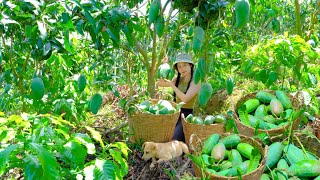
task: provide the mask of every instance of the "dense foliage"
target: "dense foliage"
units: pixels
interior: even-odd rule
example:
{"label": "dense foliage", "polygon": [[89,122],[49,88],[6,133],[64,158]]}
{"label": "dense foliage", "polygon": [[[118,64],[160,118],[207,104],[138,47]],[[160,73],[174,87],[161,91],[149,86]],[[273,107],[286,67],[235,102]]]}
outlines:
{"label": "dense foliage", "polygon": [[[226,88],[231,96],[233,88],[242,88],[250,90],[268,89],[282,89],[288,92],[302,90],[306,92],[307,117],[312,120],[319,115],[319,103],[315,96],[319,96],[320,61],[320,35],[317,31],[320,27],[320,3],[313,0],[297,3],[285,0],[275,0],[245,1],[245,9],[235,6],[239,1],[213,0],[198,1],[190,0],[146,0],[122,1],[118,0],[88,1],[71,0],[61,1],[12,1],[2,0],[0,4],[0,125],[0,176],[17,167],[23,169],[25,179],[56,177],[71,179],[86,177],[122,179],[128,171],[127,159],[129,150],[126,144],[122,142],[111,143],[102,139],[100,133],[86,124],[98,112],[103,100],[103,93],[111,92],[119,101],[119,105],[125,109],[130,102],[137,101],[156,96],[155,82],[157,78],[157,70],[167,55],[169,59],[168,63],[172,64],[178,52],[187,52],[193,55],[193,59],[197,64],[194,76],[195,81],[203,83],[199,96],[199,104],[204,107],[213,93]],[[118,86],[129,86],[124,98],[118,90]],[[239,16],[246,17],[246,21],[239,24]],[[167,76],[171,78],[175,75],[172,70]],[[253,82],[251,86],[245,82]]]}

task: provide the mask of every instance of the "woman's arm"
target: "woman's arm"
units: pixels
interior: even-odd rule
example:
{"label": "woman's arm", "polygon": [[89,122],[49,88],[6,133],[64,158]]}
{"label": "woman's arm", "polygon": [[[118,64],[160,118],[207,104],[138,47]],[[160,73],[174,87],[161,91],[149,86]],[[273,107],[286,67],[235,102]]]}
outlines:
{"label": "woman's arm", "polygon": [[201,83],[196,84],[192,81],[188,90],[185,95],[183,91],[182,93],[175,85],[175,80],[177,79],[173,79],[173,81],[166,80],[164,79],[160,79],[157,83],[158,86],[167,87],[171,87],[174,91],[178,97],[181,101],[186,103],[190,101],[199,91],[201,86]]}
{"label": "woman's arm", "polygon": [[156,83],[157,86],[164,87],[171,87],[170,83],[171,85],[171,82],[174,86],[175,85],[176,79],[176,77],[171,80],[173,81],[171,81],[164,79],[159,79]]}
{"label": "woman's arm", "polygon": [[171,86],[181,101],[186,103],[190,101],[199,91],[201,86],[201,83],[196,84],[195,85],[193,81],[192,81],[189,88],[186,93],[185,95],[183,92],[181,92],[173,83],[173,86]]}

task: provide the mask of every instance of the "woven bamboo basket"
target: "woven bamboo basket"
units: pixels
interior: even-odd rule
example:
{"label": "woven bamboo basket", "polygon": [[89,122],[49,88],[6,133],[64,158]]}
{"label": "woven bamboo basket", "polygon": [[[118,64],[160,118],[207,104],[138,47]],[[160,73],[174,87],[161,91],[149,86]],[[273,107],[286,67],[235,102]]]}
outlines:
{"label": "woven bamboo basket", "polygon": [[[268,146],[265,146],[265,148],[262,147],[262,144],[255,140],[253,138],[238,134],[240,138],[242,143],[247,143],[258,149],[260,153],[262,158],[258,167],[255,171],[253,171],[248,174],[243,175],[242,178],[244,180],[259,180],[261,177],[263,173],[265,166],[267,156]],[[237,179],[238,180],[240,178],[237,176],[231,177],[223,176],[219,176],[212,174],[206,173],[206,177],[209,177],[209,179],[214,180],[233,180]],[[201,171],[199,167],[195,164],[193,162],[193,169],[197,177],[202,177]],[[221,138],[231,135],[231,133],[225,133],[220,135]]]}
{"label": "woven bamboo basket", "polygon": [[[320,158],[320,141],[317,137],[313,135],[309,135],[305,133],[297,132],[294,133],[293,141],[294,145],[301,148],[301,144],[302,144],[304,148],[315,155],[319,158]],[[297,139],[298,137],[299,141]]]}
{"label": "woven bamboo basket", "polygon": [[[253,92],[255,93],[251,93],[244,96],[238,101],[233,109],[234,111],[233,115],[236,125],[237,128],[239,132],[239,134],[243,134],[243,135],[251,137],[255,135],[255,129],[251,127],[247,126],[241,122],[237,113],[237,111],[241,104],[245,102],[247,100],[253,98],[255,98],[257,92]],[[290,124],[287,125],[282,127],[281,127],[269,130],[258,129],[258,134],[261,133],[265,132],[271,139],[274,137],[279,137],[279,135],[284,135],[285,133],[289,128]],[[289,94],[290,95],[288,95],[291,101],[294,110],[295,109],[299,109],[300,106],[298,98],[293,96]],[[297,129],[301,120],[301,116],[298,117],[298,118],[294,120],[292,129],[294,130]],[[275,95],[275,91],[271,91],[265,90],[265,92],[268,92],[274,95]]]}
{"label": "woven bamboo basket", "polygon": [[210,136],[212,134],[216,134],[214,133],[220,134],[225,133],[225,125],[224,123],[220,123],[207,125],[202,125],[194,124],[186,122],[184,115],[183,114],[181,119],[184,133],[186,144],[190,147],[192,143],[192,146],[195,146],[195,142],[194,142],[191,140],[190,139],[192,135],[193,134],[197,136],[200,140],[203,140]]}
{"label": "woven bamboo basket", "polygon": [[[159,115],[148,113],[138,111],[128,114],[129,137],[129,140],[133,142],[141,141],[146,142],[146,141],[159,142],[159,143],[164,142],[168,142],[172,140],[173,135],[176,124],[180,114],[180,110],[172,114],[163,114]],[[155,99],[151,100],[151,104],[155,104],[159,101]],[[173,102],[170,102],[175,108],[177,104]]]}

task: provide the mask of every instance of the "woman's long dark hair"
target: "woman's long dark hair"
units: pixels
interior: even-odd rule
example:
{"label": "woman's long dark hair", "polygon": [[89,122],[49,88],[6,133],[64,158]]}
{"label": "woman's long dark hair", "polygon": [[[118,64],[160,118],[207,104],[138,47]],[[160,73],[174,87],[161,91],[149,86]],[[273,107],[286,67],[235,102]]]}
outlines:
{"label": "woman's long dark hair", "polygon": [[[193,75],[194,65],[190,63],[189,63],[191,66],[191,76],[189,81],[185,92],[184,93],[186,94],[188,90],[193,79]],[[178,70],[177,68],[177,64],[175,64],[174,68],[175,66],[175,68],[178,72],[177,78],[175,84],[176,87],[178,87],[180,81],[180,77],[181,75]],[[174,102],[176,102],[176,94],[177,93],[173,92]]]}

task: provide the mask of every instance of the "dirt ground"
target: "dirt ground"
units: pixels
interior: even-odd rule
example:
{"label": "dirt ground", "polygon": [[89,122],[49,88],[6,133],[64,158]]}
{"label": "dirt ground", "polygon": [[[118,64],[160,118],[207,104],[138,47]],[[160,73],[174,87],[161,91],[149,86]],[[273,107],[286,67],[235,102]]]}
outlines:
{"label": "dirt ground", "polygon": [[152,168],[150,167],[151,163],[151,160],[147,161],[147,162],[142,159],[142,157],[143,153],[137,150],[133,150],[133,151],[129,156],[129,171],[125,179],[126,180],[156,180],[179,179],[193,179],[194,175],[191,162],[185,155],[176,158],[169,161],[157,164]]}

